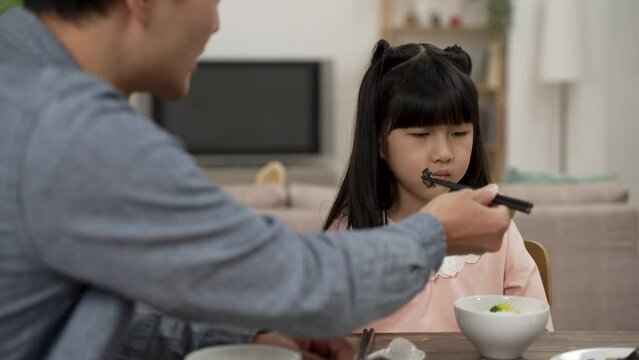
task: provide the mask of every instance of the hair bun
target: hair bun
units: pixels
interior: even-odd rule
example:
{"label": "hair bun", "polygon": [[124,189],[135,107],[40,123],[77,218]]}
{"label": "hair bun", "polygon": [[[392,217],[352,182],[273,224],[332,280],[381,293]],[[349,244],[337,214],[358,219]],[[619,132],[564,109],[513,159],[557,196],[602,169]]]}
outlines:
{"label": "hair bun", "polygon": [[464,51],[461,47],[456,44],[455,45],[446,47],[444,50],[445,51],[452,54],[458,55],[464,53]]}
{"label": "hair bun", "polygon": [[390,48],[391,48],[390,44],[385,40],[381,38],[376,44],[373,51],[372,64],[374,64],[378,62],[382,57],[385,52]]}
{"label": "hair bun", "polygon": [[472,62],[471,58],[466,51],[465,51],[459,46],[455,44],[455,45],[447,47],[444,50],[447,58],[458,68],[463,72],[468,75],[470,75],[472,68]]}

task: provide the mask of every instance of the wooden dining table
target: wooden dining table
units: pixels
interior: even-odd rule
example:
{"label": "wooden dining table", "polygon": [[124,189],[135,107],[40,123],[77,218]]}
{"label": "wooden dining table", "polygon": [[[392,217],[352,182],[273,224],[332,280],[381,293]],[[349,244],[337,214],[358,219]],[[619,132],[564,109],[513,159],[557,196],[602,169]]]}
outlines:
{"label": "wooden dining table", "polygon": [[[543,333],[527,350],[521,358],[531,360],[542,359],[547,360],[558,354],[577,349],[603,347],[621,347],[634,348],[639,347],[639,332],[619,331],[558,331]],[[399,336],[404,337],[414,343],[416,347],[426,352],[426,360],[439,360],[478,359],[482,358],[465,336],[459,333],[377,333],[371,352],[386,347],[391,340]],[[351,335],[348,339],[357,348],[359,341],[360,335]]]}

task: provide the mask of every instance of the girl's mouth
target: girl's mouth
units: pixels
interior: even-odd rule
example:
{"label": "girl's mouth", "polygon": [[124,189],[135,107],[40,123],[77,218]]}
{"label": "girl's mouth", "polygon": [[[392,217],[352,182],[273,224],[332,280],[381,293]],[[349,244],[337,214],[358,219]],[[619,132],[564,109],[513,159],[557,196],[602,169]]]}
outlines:
{"label": "girl's mouth", "polygon": [[450,173],[441,171],[439,172],[435,172],[431,175],[435,178],[441,179],[444,180],[448,179],[450,177]]}
{"label": "girl's mouth", "polygon": [[436,186],[435,181],[441,180],[445,183],[448,182],[448,178],[450,177],[450,173],[444,170],[440,170],[433,173],[429,168],[425,168],[422,172],[422,176],[421,177],[422,181],[427,188],[432,188]]}

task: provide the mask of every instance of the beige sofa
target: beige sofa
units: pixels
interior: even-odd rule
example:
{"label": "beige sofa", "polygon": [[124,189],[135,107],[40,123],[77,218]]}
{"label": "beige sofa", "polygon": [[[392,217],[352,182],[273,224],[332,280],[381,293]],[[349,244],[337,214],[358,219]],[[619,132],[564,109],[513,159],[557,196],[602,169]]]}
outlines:
{"label": "beige sofa", "polygon": [[538,241],[546,247],[551,257],[551,267],[553,287],[553,303],[551,308],[557,330],[639,330],[639,289],[638,210],[627,203],[629,192],[619,182],[602,182],[598,183],[552,185],[513,185],[503,186],[503,191],[513,196],[529,199],[536,204],[531,215],[516,214],[515,220],[524,238]]}
{"label": "beige sofa", "polygon": [[224,185],[223,188],[227,191],[239,202],[245,204],[258,213],[268,214],[278,217],[299,233],[308,233],[321,231],[323,223],[334,199],[336,192],[336,188],[331,186],[294,183],[287,186],[242,184]]}
{"label": "beige sofa", "polygon": [[[501,193],[529,200],[536,204],[531,215],[517,214],[515,220],[525,239],[535,240],[543,244],[550,253],[553,291],[552,312],[556,330],[639,330],[639,290],[638,211],[627,203],[628,192],[618,181],[601,183],[554,185],[502,185]],[[319,231],[335,194],[335,187],[294,183],[286,186],[228,185],[224,186],[236,199],[260,213],[267,213],[279,217],[297,231],[304,233]]]}

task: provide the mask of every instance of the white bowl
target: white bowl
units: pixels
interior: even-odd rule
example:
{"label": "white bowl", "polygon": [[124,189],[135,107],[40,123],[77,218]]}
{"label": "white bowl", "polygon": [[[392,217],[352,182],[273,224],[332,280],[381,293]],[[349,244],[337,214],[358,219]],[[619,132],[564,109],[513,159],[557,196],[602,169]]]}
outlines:
{"label": "white bowl", "polygon": [[[549,307],[547,303],[532,298],[512,296],[485,295],[483,296],[473,296],[461,298],[455,301],[454,306],[457,323],[462,332],[479,352],[483,356],[496,359],[512,359],[520,357],[523,353],[537,338],[543,331],[547,323],[549,314]],[[508,302],[517,313],[490,313],[490,307],[503,302]]]}
{"label": "white bowl", "polygon": [[238,345],[227,345],[207,347],[188,353],[184,360],[302,360],[301,354],[281,347],[265,345],[251,344],[242,344]]}

